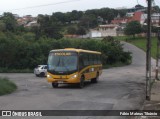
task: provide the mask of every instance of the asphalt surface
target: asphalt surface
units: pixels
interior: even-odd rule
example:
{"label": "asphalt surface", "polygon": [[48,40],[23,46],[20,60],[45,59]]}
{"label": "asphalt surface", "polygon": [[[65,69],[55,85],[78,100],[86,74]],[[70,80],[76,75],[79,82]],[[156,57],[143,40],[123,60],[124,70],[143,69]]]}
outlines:
{"label": "asphalt surface", "polygon": [[[55,89],[52,88],[51,84],[47,83],[46,79],[44,78],[37,77],[33,74],[29,73],[1,73],[0,76],[3,77],[8,77],[17,84],[18,88],[14,93],[8,95],[0,96],[0,110],[133,110],[141,108],[145,99],[145,53],[141,50],[134,46],[125,42],[124,47],[126,51],[132,51],[133,61],[131,65],[122,67],[114,68],[103,70],[103,74],[100,77],[100,81],[96,84],[86,83],[84,88],[80,89],[75,85],[61,85],[59,88]],[[127,118],[123,116],[119,117],[93,116],[63,116],[64,115],[56,117],[35,117],[35,119],[124,119]],[[31,119],[34,117],[15,117],[15,119]],[[7,118],[14,118],[8,117],[4,117]]]}

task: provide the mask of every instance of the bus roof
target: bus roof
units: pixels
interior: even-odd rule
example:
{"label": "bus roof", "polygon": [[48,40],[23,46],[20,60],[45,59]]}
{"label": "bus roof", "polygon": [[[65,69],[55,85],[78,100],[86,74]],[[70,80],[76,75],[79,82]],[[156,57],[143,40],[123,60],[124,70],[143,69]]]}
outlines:
{"label": "bus roof", "polygon": [[69,51],[82,52],[90,53],[101,54],[101,52],[93,51],[80,49],[72,48],[67,48],[63,49],[59,49],[49,51],[51,52],[58,52],[65,51]]}

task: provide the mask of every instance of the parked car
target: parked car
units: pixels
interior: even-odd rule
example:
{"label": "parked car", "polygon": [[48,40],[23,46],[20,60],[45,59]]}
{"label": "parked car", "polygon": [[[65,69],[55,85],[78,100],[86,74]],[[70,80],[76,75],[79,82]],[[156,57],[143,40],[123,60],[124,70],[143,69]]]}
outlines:
{"label": "parked car", "polygon": [[38,65],[34,70],[34,74],[37,76],[43,76],[41,77],[46,76],[47,76],[47,65]]}

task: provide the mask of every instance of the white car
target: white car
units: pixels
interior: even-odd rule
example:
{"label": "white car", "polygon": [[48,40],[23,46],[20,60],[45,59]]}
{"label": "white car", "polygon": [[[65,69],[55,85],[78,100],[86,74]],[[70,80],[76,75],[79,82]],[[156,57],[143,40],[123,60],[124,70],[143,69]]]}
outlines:
{"label": "white car", "polygon": [[47,65],[38,65],[34,70],[34,74],[37,76],[43,76],[41,77],[46,76],[47,76]]}

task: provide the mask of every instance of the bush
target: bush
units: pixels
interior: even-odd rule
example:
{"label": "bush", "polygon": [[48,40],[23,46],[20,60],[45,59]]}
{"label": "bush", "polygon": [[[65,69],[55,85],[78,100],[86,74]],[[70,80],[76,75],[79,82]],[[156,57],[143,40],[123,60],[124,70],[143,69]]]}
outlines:
{"label": "bush", "polygon": [[[131,52],[124,52],[123,49],[122,45],[119,40],[115,40],[114,38],[109,36],[110,37],[107,37],[102,40],[103,44],[103,49],[102,47],[101,51],[103,54],[102,56],[103,60],[103,64],[105,65],[110,64],[112,65],[116,63],[130,64],[132,59]],[[107,58],[104,57],[108,56],[107,57]]]}
{"label": "bush", "polygon": [[52,39],[50,38],[42,37],[38,40],[34,40],[32,36],[33,35],[29,33],[17,36],[10,33],[12,35],[4,35],[3,33],[3,37],[0,37],[0,66],[3,72],[3,70],[8,69],[13,70],[11,69],[16,69],[16,71],[24,69],[33,69],[36,65],[41,64],[46,64],[47,62],[48,55],[50,50],[56,49],[69,48],[78,48],[82,49],[98,51],[102,52],[102,61],[104,65],[112,64],[117,63],[122,63],[127,64],[131,62],[131,57],[130,52],[124,52],[122,46],[118,40],[116,40],[112,37],[107,37],[102,40],[86,39],[68,39],[64,38],[59,40]]}
{"label": "bush", "polygon": [[9,80],[7,79],[9,78],[1,78],[0,76],[0,83],[1,81],[0,86],[0,95],[8,94],[16,90],[17,88],[17,87],[14,83]]}

